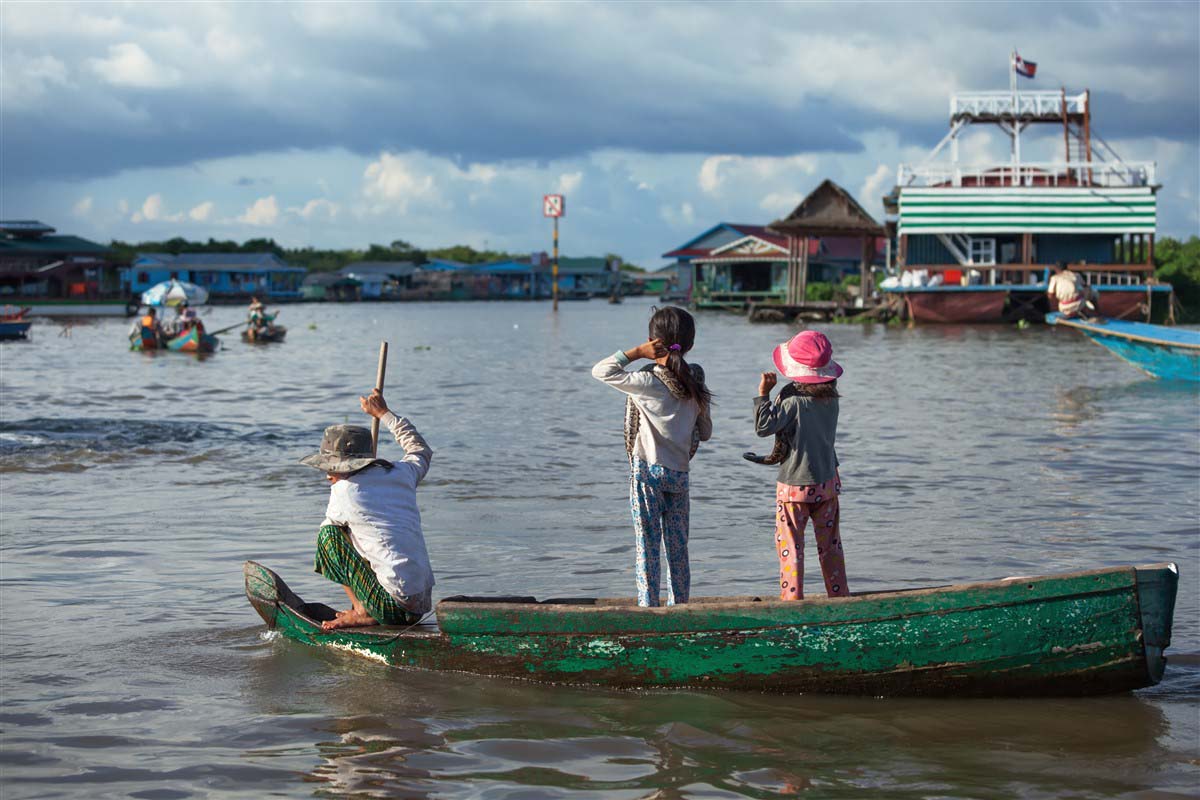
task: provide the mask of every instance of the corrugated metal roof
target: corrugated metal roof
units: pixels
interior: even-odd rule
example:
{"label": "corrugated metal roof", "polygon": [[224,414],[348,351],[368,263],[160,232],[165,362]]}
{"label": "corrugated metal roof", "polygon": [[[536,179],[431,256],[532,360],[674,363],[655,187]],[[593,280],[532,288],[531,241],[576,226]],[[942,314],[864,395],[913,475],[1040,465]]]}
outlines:
{"label": "corrugated metal roof", "polygon": [[79,237],[67,235],[51,235],[34,238],[0,238],[0,255],[14,255],[23,253],[46,254],[79,254],[106,255],[112,252],[108,247]]}
{"label": "corrugated metal roof", "polygon": [[146,256],[162,263],[166,268],[197,270],[213,272],[244,272],[248,271],[271,272],[306,272],[305,268],[289,266],[273,253],[186,253],[174,255],[159,253],[138,253],[138,258]]}

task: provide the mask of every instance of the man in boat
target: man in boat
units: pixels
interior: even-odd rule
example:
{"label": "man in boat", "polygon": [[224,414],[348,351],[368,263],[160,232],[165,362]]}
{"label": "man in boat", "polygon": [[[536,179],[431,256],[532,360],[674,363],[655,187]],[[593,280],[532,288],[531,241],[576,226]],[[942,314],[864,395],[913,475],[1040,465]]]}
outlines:
{"label": "man in boat", "polygon": [[318,535],[315,571],[342,586],[350,600],[352,608],[337,613],[335,619],[321,623],[324,630],[355,626],[416,624],[431,608],[431,591],[435,583],[424,539],[415,491],[429,469],[432,450],[409,420],[391,413],[379,389],[360,399],[361,409],[387,427],[406,455],[394,463],[374,457],[370,430],[361,426],[339,425],[326,428],[319,452],[305,458],[300,462],[324,471],[331,487],[325,518]]}
{"label": "man in boat", "polygon": [[1056,266],[1047,286],[1047,295],[1055,297],[1058,302],[1058,309],[1063,318],[1086,317],[1095,313],[1095,306],[1087,299],[1088,291],[1081,275],[1073,271],[1067,263],[1059,261]]}
{"label": "man in boat", "polygon": [[274,332],[273,317],[266,314],[265,306],[257,296],[252,296],[248,312],[248,333],[250,340],[254,341],[264,337]]}

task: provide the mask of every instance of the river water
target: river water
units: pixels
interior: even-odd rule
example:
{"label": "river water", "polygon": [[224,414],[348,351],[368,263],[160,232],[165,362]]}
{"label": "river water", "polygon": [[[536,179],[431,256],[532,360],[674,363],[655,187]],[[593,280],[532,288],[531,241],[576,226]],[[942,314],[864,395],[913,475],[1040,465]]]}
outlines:
{"label": "river water", "polygon": [[[1200,765],[1200,397],[1194,387],[1153,381],[1072,332],[1046,328],[826,326],[845,374],[838,446],[844,483],[843,534],[852,589],[900,588],[1167,560],[1179,562],[1181,581],[1168,671],[1161,685],[1124,696],[1088,699],[955,701],[565,688],[397,669],[271,637],[244,598],[240,563],[253,558],[279,571],[304,598],[342,605],[341,591],[312,572],[312,548],[328,490],[320,474],[296,462],[318,445],[323,425],[365,421],[355,398],[373,383],[379,340],[391,342],[386,398],[420,427],[436,451],[420,496],[438,594],[631,595],[633,547],[620,428],[622,398],[588,376],[595,360],[644,340],[649,301],[565,303],[556,317],[546,303],[296,305],[283,307],[287,343],[257,348],[230,338],[212,358],[128,352],[124,319],[35,324],[32,341],[0,346],[0,792],[6,800],[65,796],[146,798],[304,796],[575,798],[863,797],[1196,797]],[[715,398],[715,436],[692,462],[693,595],[773,592],[773,471],[740,459],[753,442],[750,402],[772,346],[792,333],[790,325],[749,325],[735,316],[701,313],[694,359],[705,366]],[[207,316],[210,330],[237,322],[240,309],[215,308]],[[811,542],[806,589],[821,591]]]}

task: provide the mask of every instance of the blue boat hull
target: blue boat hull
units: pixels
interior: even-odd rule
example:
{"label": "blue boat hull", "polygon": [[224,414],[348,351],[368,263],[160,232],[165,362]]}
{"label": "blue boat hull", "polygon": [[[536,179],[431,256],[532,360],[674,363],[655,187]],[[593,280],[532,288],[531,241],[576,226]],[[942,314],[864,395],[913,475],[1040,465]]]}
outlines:
{"label": "blue boat hull", "polygon": [[1103,320],[1095,322],[1063,318],[1057,313],[1047,315],[1047,323],[1074,328],[1113,353],[1156,378],[1200,382],[1200,333],[1144,323],[1132,323],[1113,320]]}
{"label": "blue boat hull", "polygon": [[19,322],[0,322],[0,339],[10,339],[25,338],[33,322],[27,321],[21,321]]}

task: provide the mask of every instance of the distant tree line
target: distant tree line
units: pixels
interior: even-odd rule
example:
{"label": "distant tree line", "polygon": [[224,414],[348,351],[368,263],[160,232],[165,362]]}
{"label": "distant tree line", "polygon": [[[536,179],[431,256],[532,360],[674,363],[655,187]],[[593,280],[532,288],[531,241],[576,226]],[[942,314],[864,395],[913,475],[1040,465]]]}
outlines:
{"label": "distant tree line", "polygon": [[1166,237],[1156,240],[1154,254],[1155,274],[1158,279],[1172,284],[1184,312],[1180,322],[1200,322],[1200,237],[1193,236],[1184,241]]}
{"label": "distant tree line", "polygon": [[[250,239],[240,244],[232,240],[217,240],[210,237],[205,243],[176,237],[165,241],[132,243],[116,240],[109,243],[119,260],[129,262],[140,252],[158,252],[171,254],[216,252],[273,253],[291,265],[302,267],[314,272],[336,271],[352,263],[360,261],[405,261],[421,265],[434,258],[447,259],[466,264],[476,264],[527,256],[528,252],[516,254],[488,249],[478,250],[466,244],[423,250],[403,240],[394,240],[390,245],[372,244],[364,250],[352,248],[348,249],[286,248],[269,238]],[[634,265],[624,264],[622,268],[627,270],[642,271]],[[608,254],[607,258],[616,258],[615,254]]]}

